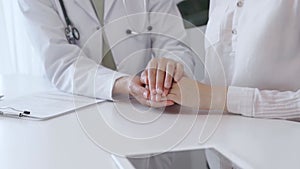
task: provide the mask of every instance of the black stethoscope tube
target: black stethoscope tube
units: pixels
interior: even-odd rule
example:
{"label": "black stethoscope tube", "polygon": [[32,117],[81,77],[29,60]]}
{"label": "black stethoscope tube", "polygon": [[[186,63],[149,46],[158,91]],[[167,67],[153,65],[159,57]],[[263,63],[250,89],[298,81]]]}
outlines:
{"label": "black stethoscope tube", "polygon": [[63,0],[59,0],[61,8],[62,8],[62,10],[66,23],[68,26],[71,25],[72,25],[67,13]]}
{"label": "black stethoscope tube", "polygon": [[78,30],[72,23],[67,13],[63,0],[59,0],[61,8],[62,8],[62,10],[67,26],[65,29],[65,35],[67,39],[70,44],[76,44],[76,41],[80,39],[80,34]]}

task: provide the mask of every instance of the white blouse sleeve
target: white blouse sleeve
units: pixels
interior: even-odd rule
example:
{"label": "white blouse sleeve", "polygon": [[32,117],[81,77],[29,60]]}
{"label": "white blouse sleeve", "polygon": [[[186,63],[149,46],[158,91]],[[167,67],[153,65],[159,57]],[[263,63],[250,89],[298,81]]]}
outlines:
{"label": "white blouse sleeve", "polygon": [[228,88],[227,101],[227,108],[230,113],[239,114],[250,117],[267,118],[292,119],[300,118],[300,90],[295,92],[289,91],[282,92],[274,90],[261,90],[253,88],[235,87],[231,86]]}

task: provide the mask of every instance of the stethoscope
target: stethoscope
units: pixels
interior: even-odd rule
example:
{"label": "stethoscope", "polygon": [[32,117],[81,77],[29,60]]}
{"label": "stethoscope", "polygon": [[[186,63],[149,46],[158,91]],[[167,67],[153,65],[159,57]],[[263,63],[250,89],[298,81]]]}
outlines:
{"label": "stethoscope", "polygon": [[70,44],[76,44],[76,41],[80,40],[80,34],[78,30],[72,23],[67,13],[63,0],[59,0],[61,8],[62,8],[63,13],[67,26],[65,29],[65,35],[67,39]]}
{"label": "stethoscope", "polygon": [[[70,44],[76,44],[76,41],[80,40],[80,33],[76,27],[74,26],[69,17],[66,10],[63,0],[59,0],[65,20],[67,25],[65,29],[65,35],[67,39]],[[126,29],[126,32],[124,32],[128,35],[137,35],[144,34],[144,32],[133,29],[131,22],[128,16],[127,19],[128,25],[129,23],[130,28]],[[144,1],[144,9],[145,13],[148,12],[148,8],[149,0],[145,0]],[[126,0],[122,0],[123,5],[125,9],[126,15],[129,16],[129,14],[128,9],[126,4]],[[153,27],[150,25],[147,26],[147,31],[149,32],[153,30]],[[146,25],[148,21],[148,25],[149,24],[150,18],[149,14],[147,14]],[[146,2],[148,1],[148,3]]]}

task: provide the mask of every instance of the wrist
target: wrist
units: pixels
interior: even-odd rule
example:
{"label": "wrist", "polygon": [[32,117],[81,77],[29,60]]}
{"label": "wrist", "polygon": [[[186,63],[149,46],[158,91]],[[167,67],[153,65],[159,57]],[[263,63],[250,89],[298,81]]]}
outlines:
{"label": "wrist", "polygon": [[127,76],[126,77],[122,77],[116,80],[114,84],[113,91],[113,95],[118,95],[123,94],[121,95],[128,94],[129,94],[129,86],[130,80],[131,78]]}
{"label": "wrist", "polygon": [[227,109],[227,94],[228,88],[226,87],[222,87],[218,86],[216,87],[212,87],[211,91],[212,93],[211,101],[212,107],[212,109],[217,110],[223,110],[225,112],[229,111]]}
{"label": "wrist", "polygon": [[197,83],[198,87],[198,92],[196,96],[198,96],[198,99],[197,100],[199,101],[198,106],[199,104],[199,109],[205,110],[209,110],[211,106],[211,87],[208,85],[206,85],[202,83],[197,82],[199,83]]}
{"label": "wrist", "polygon": [[207,85],[200,83],[198,83],[199,92],[200,96],[200,108],[206,110],[221,110],[227,112],[227,87],[221,86],[213,86]]}

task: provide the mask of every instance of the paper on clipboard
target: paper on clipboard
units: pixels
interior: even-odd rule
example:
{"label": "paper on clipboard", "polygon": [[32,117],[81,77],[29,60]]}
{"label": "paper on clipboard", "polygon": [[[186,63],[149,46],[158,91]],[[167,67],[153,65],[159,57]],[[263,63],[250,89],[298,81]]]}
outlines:
{"label": "paper on clipboard", "polygon": [[26,110],[31,112],[31,116],[35,117],[39,120],[46,120],[67,114],[79,109],[85,107],[105,101],[92,98],[65,93],[58,91],[51,91],[49,92],[44,92],[28,95],[14,99],[9,100],[4,100],[0,102],[0,108],[6,108],[8,107],[23,111]]}

